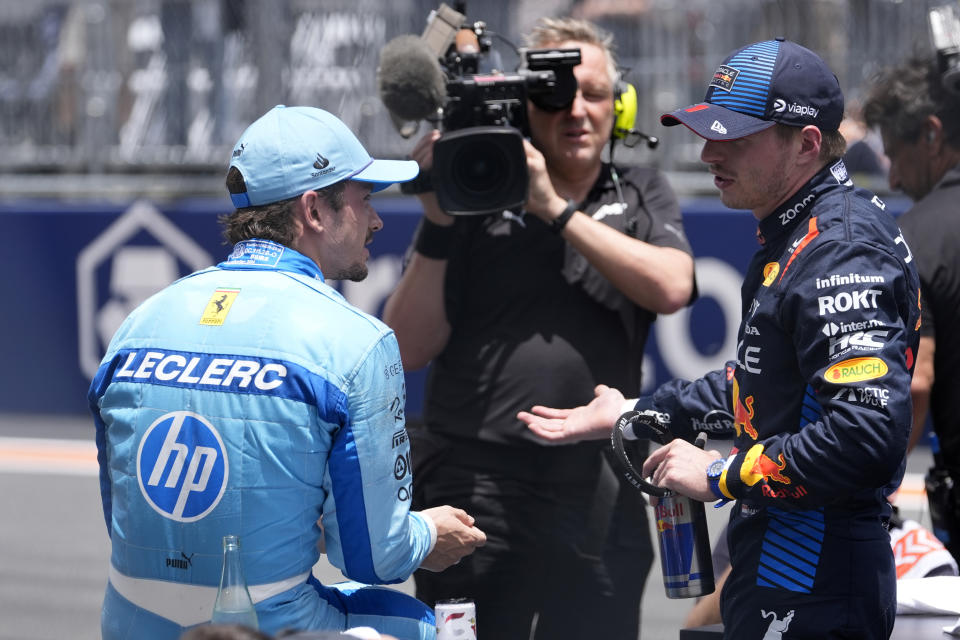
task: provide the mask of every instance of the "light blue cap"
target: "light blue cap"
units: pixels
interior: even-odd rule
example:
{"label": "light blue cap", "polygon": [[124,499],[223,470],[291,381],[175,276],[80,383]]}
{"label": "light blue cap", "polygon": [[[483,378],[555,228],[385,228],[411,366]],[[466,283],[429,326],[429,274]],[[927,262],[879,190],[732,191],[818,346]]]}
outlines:
{"label": "light blue cap", "polygon": [[347,179],[372,183],[374,191],[379,191],[394,183],[412,180],[420,172],[416,161],[373,159],[348,127],[338,118],[329,112],[313,107],[288,107],[279,104],[250,125],[241,135],[232,152],[230,166],[239,169],[247,188],[246,193],[230,194],[234,207],[241,208],[263,205],[291,198],[311,190],[317,190]]}

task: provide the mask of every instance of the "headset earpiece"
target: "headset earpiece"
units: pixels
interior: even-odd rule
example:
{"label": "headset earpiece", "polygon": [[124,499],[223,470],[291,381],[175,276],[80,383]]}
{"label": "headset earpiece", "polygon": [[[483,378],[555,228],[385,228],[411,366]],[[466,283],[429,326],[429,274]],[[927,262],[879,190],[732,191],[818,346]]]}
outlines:
{"label": "headset earpiece", "polygon": [[631,84],[618,81],[615,86],[614,95],[614,113],[615,119],[611,135],[611,143],[622,140],[624,145],[629,148],[634,147],[641,140],[645,140],[649,149],[655,149],[659,142],[658,138],[646,134],[636,129],[636,123],[638,108],[638,100],[636,88]]}
{"label": "headset earpiece", "polygon": [[632,85],[621,81],[615,85],[614,94],[614,111],[615,119],[612,134],[612,138],[621,140],[626,138],[635,128],[638,105],[636,88]]}

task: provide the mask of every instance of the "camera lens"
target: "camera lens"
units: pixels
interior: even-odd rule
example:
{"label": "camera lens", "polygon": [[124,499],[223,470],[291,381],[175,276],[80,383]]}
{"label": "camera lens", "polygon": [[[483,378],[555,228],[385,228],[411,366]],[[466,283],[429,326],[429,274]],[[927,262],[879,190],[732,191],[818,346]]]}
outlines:
{"label": "camera lens", "polygon": [[443,135],[434,146],[434,166],[431,178],[441,207],[452,215],[471,215],[498,212],[522,205],[526,197],[528,175],[522,136],[519,131],[510,127],[470,127]]}
{"label": "camera lens", "polygon": [[454,155],[452,169],[452,177],[456,184],[465,192],[472,194],[483,194],[491,192],[504,183],[509,165],[513,164],[512,159],[505,155],[501,146],[481,138],[477,138],[460,147]]}

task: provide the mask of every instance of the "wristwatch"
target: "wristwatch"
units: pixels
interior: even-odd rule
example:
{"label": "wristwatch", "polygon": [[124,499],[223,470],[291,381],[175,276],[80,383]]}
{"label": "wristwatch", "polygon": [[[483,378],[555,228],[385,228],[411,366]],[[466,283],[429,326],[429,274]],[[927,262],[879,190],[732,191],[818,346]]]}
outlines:
{"label": "wristwatch", "polygon": [[549,227],[554,233],[559,235],[563,230],[570,219],[577,210],[578,208],[578,203],[571,198],[567,201],[567,205],[561,214],[550,222]]}
{"label": "wristwatch", "polygon": [[726,462],[725,458],[718,458],[710,463],[707,468],[707,477],[711,491],[713,492],[717,499],[725,501],[729,499],[721,492],[719,485],[721,477],[725,468]]}

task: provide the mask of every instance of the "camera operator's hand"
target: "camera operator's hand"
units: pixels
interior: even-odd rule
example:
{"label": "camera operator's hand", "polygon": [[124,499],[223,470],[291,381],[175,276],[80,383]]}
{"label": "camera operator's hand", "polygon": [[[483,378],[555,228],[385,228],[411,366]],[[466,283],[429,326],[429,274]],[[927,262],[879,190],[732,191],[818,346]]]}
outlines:
{"label": "camera operator's hand", "polygon": [[543,154],[527,140],[524,140],[524,145],[529,176],[528,198],[525,204],[526,211],[536,216],[548,224],[562,213],[567,205],[567,200],[557,193],[549,175]]}
{"label": "camera operator's hand", "polygon": [[[558,223],[563,239],[587,259],[592,266],[622,293],[639,306],[656,313],[672,313],[690,302],[693,287],[694,262],[690,255],[680,249],[650,244],[618,230],[578,209]],[[526,211],[542,220],[550,228],[555,229],[555,221],[567,212],[568,197],[582,203],[589,192],[589,185],[580,185],[580,192],[574,182],[557,180],[557,172],[552,179],[544,155],[528,141],[524,141],[529,179],[528,198],[525,204]],[[550,171],[554,171],[558,162],[551,156]],[[559,194],[555,185],[561,185]]]}
{"label": "camera operator's hand", "polygon": [[[432,168],[433,160],[433,151],[434,145],[441,135],[439,130],[430,130],[418,140],[409,155],[410,159],[415,160],[419,165],[421,174],[429,174]],[[448,226],[453,224],[453,218],[447,214],[440,208],[435,191],[431,190],[426,192],[418,193],[417,196],[420,200],[423,208],[425,217],[432,222],[441,226]]]}
{"label": "camera operator's hand", "polygon": [[441,133],[437,129],[432,129],[422,136],[416,143],[409,155],[409,159],[415,160],[420,167],[420,172],[428,172],[432,169],[433,157],[433,147],[435,143],[440,137]]}

